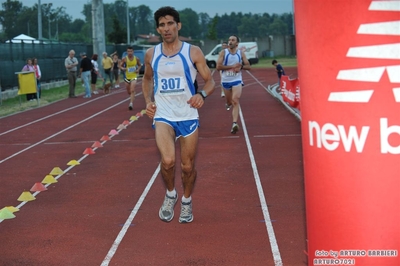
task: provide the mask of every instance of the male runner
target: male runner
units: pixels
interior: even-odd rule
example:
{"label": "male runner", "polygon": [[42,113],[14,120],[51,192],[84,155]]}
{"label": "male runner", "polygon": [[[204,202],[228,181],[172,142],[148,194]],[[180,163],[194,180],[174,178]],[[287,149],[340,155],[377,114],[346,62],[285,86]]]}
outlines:
{"label": "male runner", "polygon": [[140,69],[141,66],[140,59],[135,56],[134,57],[134,52],[133,47],[129,46],[128,48],[127,46],[127,56],[122,58],[120,62],[120,69],[125,72],[125,78],[124,76],[125,85],[127,92],[130,96],[130,101],[128,109],[133,111],[133,103],[135,99],[135,88],[137,80],[138,73]]}
{"label": "male runner", "polygon": [[[175,148],[175,141],[179,139],[181,154],[181,177],[183,185],[183,195],[181,201],[180,223],[188,223],[193,221],[192,204],[192,193],[197,174],[195,166],[195,158],[197,150],[199,119],[198,109],[202,107],[206,98],[214,91],[215,84],[208,67],[203,53],[199,47],[180,41],[178,37],[178,32],[182,27],[179,14],[174,8],[166,6],[157,10],[154,15],[157,31],[162,37],[162,43],[148,50],[145,56],[145,70],[142,87],[146,105],[146,113],[150,118],[154,118],[155,134],[156,141],[161,157],[161,174],[167,191],[162,205],[159,211],[159,216],[162,221],[169,222],[174,218],[174,206],[178,200],[178,196],[175,186],[175,163],[176,159]],[[205,82],[204,87],[196,93],[194,83],[198,72]],[[155,101],[152,100],[153,92]]]}
{"label": "male runner", "polygon": [[251,66],[249,62],[246,57],[245,53],[238,49],[239,42],[239,38],[235,35],[229,36],[228,44],[228,48],[220,52],[219,57],[217,61],[217,70],[222,70],[221,81],[222,81],[222,85],[225,90],[226,102],[226,109],[229,111],[233,104],[232,114],[233,120],[231,131],[232,134],[236,134],[239,129],[237,122],[239,114],[239,110],[240,106],[239,102],[242,92],[242,87],[243,83],[241,69],[250,70]]}

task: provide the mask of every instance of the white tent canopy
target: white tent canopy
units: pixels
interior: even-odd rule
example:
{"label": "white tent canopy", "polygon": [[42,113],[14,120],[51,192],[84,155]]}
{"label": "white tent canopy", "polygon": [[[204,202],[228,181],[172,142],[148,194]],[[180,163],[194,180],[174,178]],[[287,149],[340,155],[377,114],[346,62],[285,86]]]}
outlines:
{"label": "white tent canopy", "polygon": [[39,41],[34,38],[24,34],[21,34],[17,36],[10,40],[7,40],[6,43],[11,43],[9,42],[16,43],[20,43],[24,42],[25,43],[32,43],[32,40],[35,43],[40,43]]}

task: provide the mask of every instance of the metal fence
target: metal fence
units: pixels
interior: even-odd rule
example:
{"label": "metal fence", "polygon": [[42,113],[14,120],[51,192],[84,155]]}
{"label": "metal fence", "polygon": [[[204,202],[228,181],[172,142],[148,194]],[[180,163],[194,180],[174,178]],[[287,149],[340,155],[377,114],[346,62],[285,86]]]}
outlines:
{"label": "metal fence", "polygon": [[52,43],[47,44],[41,43],[26,43],[0,43],[0,77],[2,90],[10,89],[18,85],[17,75],[14,73],[21,71],[26,64],[26,59],[34,57],[38,59],[38,64],[40,67],[42,74],[41,81],[47,82],[64,79],[66,78],[66,71],[64,65],[64,61],[71,49],[74,49],[78,54],[83,51],[87,52],[89,46],[85,44],[74,44]]}
{"label": "metal fence", "polygon": [[[50,82],[67,79],[66,71],[64,66],[64,62],[71,49],[75,50],[78,60],[80,52],[85,52],[90,58],[93,53],[93,48],[92,44],[73,43],[59,43],[55,42],[45,43],[39,43],[35,41],[18,43],[0,43],[0,83],[1,91],[3,91],[17,87],[19,82],[15,73],[21,71],[25,65],[28,58],[37,58],[42,73],[41,82]],[[241,41],[256,41],[259,46],[259,57],[279,56],[280,55],[290,56],[296,54],[295,41],[294,36],[275,36],[274,39],[269,38],[247,39],[245,38]],[[110,44],[106,46],[106,52],[110,54],[116,51],[121,56],[126,50],[128,44],[118,44],[116,45]],[[205,55],[217,44],[221,41],[208,41],[201,46]],[[136,45],[132,45],[135,50],[141,49],[145,50],[145,46]],[[99,64],[101,61],[102,55],[99,54]]]}
{"label": "metal fence", "polygon": [[[18,86],[18,79],[15,72],[20,72],[25,65],[28,58],[37,58],[42,74],[41,82],[51,82],[59,80],[67,79],[67,74],[64,65],[65,58],[67,57],[71,49],[75,50],[77,59],[80,61],[79,54],[85,51],[89,58],[93,53],[93,46],[90,44],[68,43],[46,43],[24,42],[22,43],[0,43],[0,75],[1,89],[2,91],[13,88]],[[106,45],[106,52],[110,54],[117,51],[120,56],[126,49],[128,45]],[[101,55],[100,53],[98,61],[101,62]]]}

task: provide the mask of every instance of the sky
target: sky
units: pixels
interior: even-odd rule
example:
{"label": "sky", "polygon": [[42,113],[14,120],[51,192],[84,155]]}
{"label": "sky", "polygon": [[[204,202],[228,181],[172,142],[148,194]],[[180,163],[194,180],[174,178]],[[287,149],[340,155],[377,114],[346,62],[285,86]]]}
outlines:
{"label": "sky", "polygon": [[[189,7],[199,14],[201,12],[206,13],[211,17],[217,15],[229,14],[232,12],[237,12],[259,14],[265,13],[274,14],[292,13],[292,0],[171,0],[167,1],[151,0],[127,0],[130,7],[138,6],[143,4],[149,7],[154,12],[160,7],[167,5],[175,7],[178,11]],[[84,20],[84,17],[81,13],[83,9],[83,6],[86,2],[91,4],[92,0],[41,0],[41,4],[49,3],[53,3],[53,7],[55,8],[63,6],[67,9],[64,10],[75,19],[79,18]],[[38,3],[38,0],[19,0],[25,6],[30,7]],[[115,0],[103,0],[103,3],[113,3]],[[7,0],[0,0],[1,5]]]}

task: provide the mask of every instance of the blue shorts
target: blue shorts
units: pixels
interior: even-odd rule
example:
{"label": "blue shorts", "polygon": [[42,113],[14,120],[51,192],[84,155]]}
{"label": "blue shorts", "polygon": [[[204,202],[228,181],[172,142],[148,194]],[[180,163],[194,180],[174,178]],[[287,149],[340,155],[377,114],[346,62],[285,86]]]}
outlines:
{"label": "blue shorts", "polygon": [[[176,139],[182,136],[186,137],[190,135],[196,131],[199,126],[199,119],[188,120],[184,121],[171,121],[161,118],[155,118],[154,121],[159,122],[161,122],[169,125],[174,129],[175,133]],[[155,127],[155,123],[153,126]]]}
{"label": "blue shorts", "polygon": [[233,88],[231,87],[238,86],[240,83],[243,87],[244,83],[241,81],[236,81],[232,82],[222,82],[222,84],[223,88],[229,90]]}

